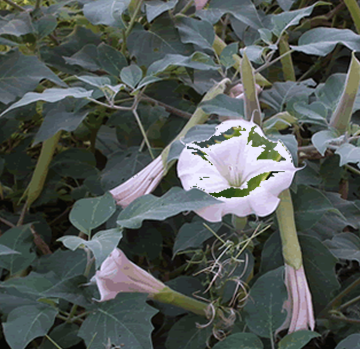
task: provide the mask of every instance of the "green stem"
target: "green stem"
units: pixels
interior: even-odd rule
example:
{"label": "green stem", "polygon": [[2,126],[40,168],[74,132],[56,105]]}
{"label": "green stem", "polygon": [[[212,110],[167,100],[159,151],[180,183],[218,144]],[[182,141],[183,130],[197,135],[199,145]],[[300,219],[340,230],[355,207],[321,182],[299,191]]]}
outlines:
{"label": "green stem", "polygon": [[280,200],[281,200],[276,212],[279,228],[282,244],[282,248],[284,260],[287,265],[289,265],[297,270],[302,266],[302,257],[301,250],[297,234],[295,223],[293,206],[291,196],[289,189],[287,189],[279,195]]}
{"label": "green stem", "polygon": [[209,304],[205,303],[184,295],[171,289],[167,287],[161,291],[153,296],[152,299],[164,303],[173,305],[192,312],[198,315],[203,316],[207,318],[209,314]]}
{"label": "green stem", "polygon": [[41,5],[41,0],[36,0],[35,9],[39,9]]}
{"label": "green stem", "polygon": [[148,148],[150,154],[153,160],[154,159],[155,159],[154,155],[152,151],[150,143],[146,134],[146,132],[143,126],[139,116],[137,112],[136,106],[132,111],[134,115],[140,129],[146,144]]}
{"label": "green stem", "polygon": [[10,0],[2,0],[6,3],[11,6],[20,11],[25,11],[27,10],[23,7],[19,5],[18,5],[12,1]]}
{"label": "green stem", "polygon": [[340,310],[344,309],[349,306],[360,301],[360,296],[358,296],[343,304],[339,307]]}
{"label": "green stem", "polygon": [[188,0],[188,2],[180,12],[181,14],[185,14],[192,6],[194,4],[194,0]]}
{"label": "green stem", "polygon": [[359,5],[358,5],[356,0],[344,0],[344,2],[347,7],[348,11],[349,11],[354,23],[355,27],[356,27],[356,31],[360,34],[360,10]]}
{"label": "green stem", "polygon": [[135,23],[137,15],[138,15],[141,10],[141,7],[143,3],[143,0],[138,0],[136,7],[133,14],[132,15],[128,26],[125,32],[125,37],[126,39],[129,35]]}

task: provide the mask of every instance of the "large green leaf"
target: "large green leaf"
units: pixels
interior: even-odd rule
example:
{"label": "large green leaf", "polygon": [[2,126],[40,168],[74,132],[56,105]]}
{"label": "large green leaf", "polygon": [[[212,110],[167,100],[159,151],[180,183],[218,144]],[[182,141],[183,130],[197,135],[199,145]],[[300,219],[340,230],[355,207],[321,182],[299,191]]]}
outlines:
{"label": "large green leaf", "polygon": [[193,189],[186,191],[178,187],[173,187],[161,197],[156,197],[150,194],[140,197],[135,200],[120,213],[117,223],[124,228],[136,229],[141,227],[143,220],[149,219],[152,220],[162,220],[175,215],[181,212],[199,209],[208,206],[222,203],[203,191],[197,189]]}
{"label": "large green leaf", "polygon": [[87,44],[89,45],[86,45],[80,50],[70,57],[67,57],[63,56],[63,58],[67,64],[72,65],[77,65],[87,70],[91,71],[95,71],[100,69],[100,64],[98,60],[98,53],[97,48],[96,46],[92,44]]}
{"label": "large green leaf", "polygon": [[9,315],[6,322],[2,324],[6,340],[12,349],[23,349],[35,338],[46,335],[53,324],[58,311],[51,307],[39,304],[40,305],[28,305],[19,307],[13,310]]}
{"label": "large green leaf", "polygon": [[120,77],[122,81],[123,82],[127,85],[134,89],[140,81],[142,78],[143,73],[142,72],[141,68],[135,64],[132,64],[131,66],[125,67],[121,70]]}
{"label": "large green leaf", "polygon": [[170,330],[166,340],[166,348],[169,349],[206,349],[206,342],[208,338],[211,334],[211,327],[207,326],[201,329],[196,326],[196,323],[203,324],[205,319],[193,314],[189,314],[177,321],[173,327]]}
{"label": "large green leaf", "polygon": [[194,44],[200,47],[200,48],[212,50],[212,46],[215,38],[214,28],[209,22],[202,20],[198,20],[184,16],[177,15],[176,20],[176,26],[179,31],[181,37],[181,41],[186,44],[189,43]]}
{"label": "large green leaf", "polygon": [[88,91],[83,88],[79,87],[72,88],[64,89],[53,88],[47,89],[42,93],[27,92],[20,100],[13,104],[8,108],[4,111],[0,115],[1,116],[13,109],[39,101],[44,101],[52,103],[59,101],[67,97],[80,98],[84,98],[91,97],[93,91]]}
{"label": "large green leaf", "polygon": [[[79,326],[73,323],[67,323],[65,322],[52,329],[48,336],[59,346],[63,349],[72,347],[81,342],[83,340],[77,336],[79,330]],[[54,344],[46,338],[43,341],[39,349],[54,349]]]}
{"label": "large green leaf", "polygon": [[334,129],[326,129],[328,130],[323,130],[318,132],[314,134],[313,135],[311,139],[313,144],[322,156],[324,156],[326,150],[329,144],[340,136],[338,132]]}
{"label": "large green leaf", "polygon": [[168,54],[190,55],[192,52],[192,45],[186,45],[182,43],[178,32],[174,27],[172,20],[167,16],[163,15],[155,20],[149,31],[145,31],[142,27],[135,26],[127,41],[127,46],[131,55],[135,57],[139,66],[144,66],[148,67],[150,64],[163,58]]}
{"label": "large green leaf", "polygon": [[248,333],[242,332],[244,333],[236,333],[231,335],[224,340],[215,344],[214,349],[263,349],[263,344],[259,337],[252,333]]}
{"label": "large green leaf", "polygon": [[298,52],[301,52],[312,55],[324,56],[331,52],[335,47],[336,45],[340,43],[347,47],[351,50],[356,51],[360,51],[360,35],[356,34],[352,31],[348,29],[326,28],[315,28],[304,33],[300,38],[298,42],[298,46],[291,45],[290,48]]}
{"label": "large green leaf", "polygon": [[102,42],[97,48],[98,54],[98,60],[101,66],[105,71],[114,76],[119,77],[120,72],[123,67],[127,66],[127,61],[125,57],[121,52],[110,46]]}
{"label": "large green leaf", "polygon": [[5,255],[0,256],[0,266],[8,270],[12,274],[16,273],[28,267],[36,257],[35,253],[30,251],[33,245],[33,236],[30,229],[30,224],[29,224],[18,227],[15,227],[8,230],[2,235],[0,237],[0,244],[20,253],[21,254],[17,254]]}
{"label": "large green leaf", "polygon": [[286,11],[276,15],[271,16],[271,20],[273,25],[272,31],[276,36],[280,37],[285,30],[291,26],[296,25],[300,22],[302,18],[309,16],[312,12],[315,6],[329,4],[329,3],[322,2],[320,1],[308,7],[302,8],[298,10],[292,11]]}
{"label": "large green leaf", "polygon": [[71,103],[61,103],[66,100],[63,100],[49,108],[46,113],[45,117],[35,137],[33,145],[35,145],[46,140],[56,134],[58,131],[63,130],[69,132],[75,131],[89,113],[89,110],[80,110],[74,111],[70,110],[73,109]]}
{"label": "large green leaf", "polygon": [[19,37],[19,36],[31,33],[34,31],[29,13],[25,12],[21,12],[23,13],[13,14],[8,15],[5,17],[0,17],[0,35],[8,34],[9,35],[13,35]]}
{"label": "large green leaf", "polygon": [[348,163],[353,163],[359,166],[360,160],[360,148],[351,144],[347,143],[340,145],[338,149],[335,152],[336,155],[337,153],[340,157],[340,166],[342,166]]}
{"label": "large green leaf", "polygon": [[170,0],[166,2],[159,0],[153,0],[150,2],[145,2],[147,20],[149,23],[159,16],[164,12],[170,10],[174,8],[178,2],[178,0]]}
{"label": "large green leaf", "polygon": [[180,66],[200,70],[216,70],[219,68],[214,62],[211,57],[203,53],[199,52],[195,52],[189,57],[177,54],[168,54],[162,59],[151,64],[147,71],[147,75],[154,75],[164,71],[170,66],[174,66],[176,67]]}
{"label": "large green leaf", "polygon": [[321,335],[315,332],[310,331],[306,330],[301,330],[289,334],[282,338],[280,342],[279,343],[279,349],[301,349],[312,339],[321,336]]}
{"label": "large green leaf", "polygon": [[20,254],[20,252],[18,252],[4,245],[0,245],[0,256],[15,254]]}
{"label": "large green leaf", "polygon": [[295,215],[296,226],[299,231],[305,231],[310,228],[314,225],[322,218],[325,213],[330,212],[337,215],[342,216],[342,215],[338,210],[334,208],[332,204],[326,196],[320,191],[316,189],[306,186],[302,185],[298,187],[297,193],[292,195],[294,207]]}
{"label": "large green leaf", "polygon": [[[205,241],[214,236],[212,232],[207,228],[205,226],[203,221],[195,221],[191,223],[185,223],[179,230],[174,243],[173,249],[173,253],[175,256],[178,252],[187,250],[191,248],[200,248]],[[206,223],[213,231],[217,232],[221,227],[221,223]]]}
{"label": "large green leaf", "polygon": [[91,23],[95,25],[102,24],[118,28],[124,28],[125,26],[122,17],[123,12],[126,10],[130,0],[97,0],[85,4],[83,10],[85,16]]}
{"label": "large green leaf", "polygon": [[86,318],[81,327],[78,335],[85,340],[86,344],[95,348],[102,348],[104,344],[110,343],[116,346],[122,345],[126,348],[137,349],[147,349],[152,348],[151,341],[151,334],[153,327],[150,320],[158,311],[146,304],[147,294],[131,293],[119,293],[115,299],[100,304],[91,315]]}
{"label": "large green leaf", "polygon": [[360,334],[352,334],[346,338],[339,343],[336,347],[335,349],[360,349]]}
{"label": "large green leaf", "polygon": [[110,254],[117,246],[122,237],[122,231],[120,228],[108,229],[110,230],[101,231],[95,234],[90,241],[88,241],[76,236],[65,236],[58,239],[60,241],[68,248],[74,251],[82,245],[88,247],[93,253],[95,258],[96,268],[97,270],[102,263]]}
{"label": "large green leaf", "polygon": [[79,275],[60,278],[53,272],[51,271],[46,274],[39,274],[32,271],[27,277],[11,279],[1,283],[2,288],[14,289],[19,292],[33,296],[37,298],[61,298],[75,304],[85,307],[91,305],[91,291],[83,286],[87,281],[86,277],[82,275]]}
{"label": "large green leaf", "polygon": [[232,98],[223,94],[221,94],[208,101],[202,102],[200,106],[206,113],[211,114],[211,113],[234,118],[244,118],[244,101],[241,99]]}
{"label": "large green leaf", "polygon": [[341,233],[334,236],[332,240],[328,240],[324,241],[324,245],[328,247],[332,254],[337,258],[347,260],[355,260],[360,262],[360,240],[355,234],[351,233]]}
{"label": "large green leaf", "polygon": [[313,237],[299,234],[299,239],[302,251],[304,268],[312,296],[314,308],[316,313],[322,310],[332,298],[335,291],[339,289],[340,285],[335,272],[335,267],[337,260],[325,246],[317,239]]}
{"label": "large green leaf", "polygon": [[74,205],[70,213],[69,218],[71,223],[78,229],[82,232],[88,235],[91,233],[91,230],[99,226],[108,220],[115,211],[116,210],[115,201],[111,194],[108,192],[103,195],[103,196],[95,198],[89,198],[78,200]]}
{"label": "large green leaf", "polygon": [[284,281],[284,271],[283,267],[278,267],[280,268],[268,272],[257,279],[250,291],[250,298],[244,308],[246,316],[245,320],[250,330],[261,337],[270,338],[272,337],[274,332],[282,325],[286,317],[286,313],[283,309],[283,305],[288,296]]}
{"label": "large green leaf", "polygon": [[42,79],[47,79],[57,84],[57,85],[65,87],[67,85],[61,80],[35,56],[26,56],[17,51],[11,51],[3,55],[0,55],[0,102],[7,104],[13,101],[18,97],[22,97],[25,93],[34,89]]}

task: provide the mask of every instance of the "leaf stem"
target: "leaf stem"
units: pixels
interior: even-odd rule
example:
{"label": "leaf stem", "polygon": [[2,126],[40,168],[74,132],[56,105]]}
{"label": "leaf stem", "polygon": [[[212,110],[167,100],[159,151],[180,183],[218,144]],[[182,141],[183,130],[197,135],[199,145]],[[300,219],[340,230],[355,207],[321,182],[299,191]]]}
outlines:
{"label": "leaf stem", "polygon": [[143,0],[138,0],[136,7],[133,13],[128,26],[125,32],[125,38],[127,39],[135,23],[137,15],[138,15],[141,10],[141,7],[143,3]]}
{"label": "leaf stem", "polygon": [[2,0],[6,3],[11,6],[20,11],[28,11],[25,8],[17,4],[10,0]]}
{"label": "leaf stem", "polygon": [[357,31],[360,35],[360,10],[359,5],[358,5],[356,0],[344,0],[344,2],[347,7],[348,11],[349,11],[352,18]]}

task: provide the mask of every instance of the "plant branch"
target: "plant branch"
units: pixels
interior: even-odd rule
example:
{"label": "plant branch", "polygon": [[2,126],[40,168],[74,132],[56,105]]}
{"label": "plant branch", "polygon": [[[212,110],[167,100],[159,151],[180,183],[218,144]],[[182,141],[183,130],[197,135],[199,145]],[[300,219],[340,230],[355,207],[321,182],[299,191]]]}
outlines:
{"label": "plant branch", "polygon": [[14,224],[7,220],[1,217],[0,216],[0,221],[5,224],[12,228],[15,227],[15,224]]}
{"label": "plant branch", "polygon": [[143,0],[138,0],[138,2],[133,14],[131,18],[128,26],[125,32],[125,38],[127,39],[135,23],[137,15],[138,15],[141,9],[142,3],[143,5]]}
{"label": "plant branch", "polygon": [[157,105],[164,107],[166,111],[167,111],[175,115],[182,117],[186,119],[190,119],[192,115],[189,113],[176,108],[147,96],[144,96],[140,99],[151,102]]}
{"label": "plant branch", "polygon": [[25,8],[17,4],[10,0],[2,0],[6,3],[11,6],[20,11],[28,11]]}

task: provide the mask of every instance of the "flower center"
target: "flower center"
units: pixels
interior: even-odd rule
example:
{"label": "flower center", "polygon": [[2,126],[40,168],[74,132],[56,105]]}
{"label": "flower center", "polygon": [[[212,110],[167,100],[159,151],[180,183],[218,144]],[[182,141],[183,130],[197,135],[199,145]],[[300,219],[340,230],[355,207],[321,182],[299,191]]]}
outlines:
{"label": "flower center", "polygon": [[238,166],[239,165],[230,165],[229,164],[227,173],[225,177],[227,180],[230,186],[235,187],[241,187],[242,183],[242,174]]}

